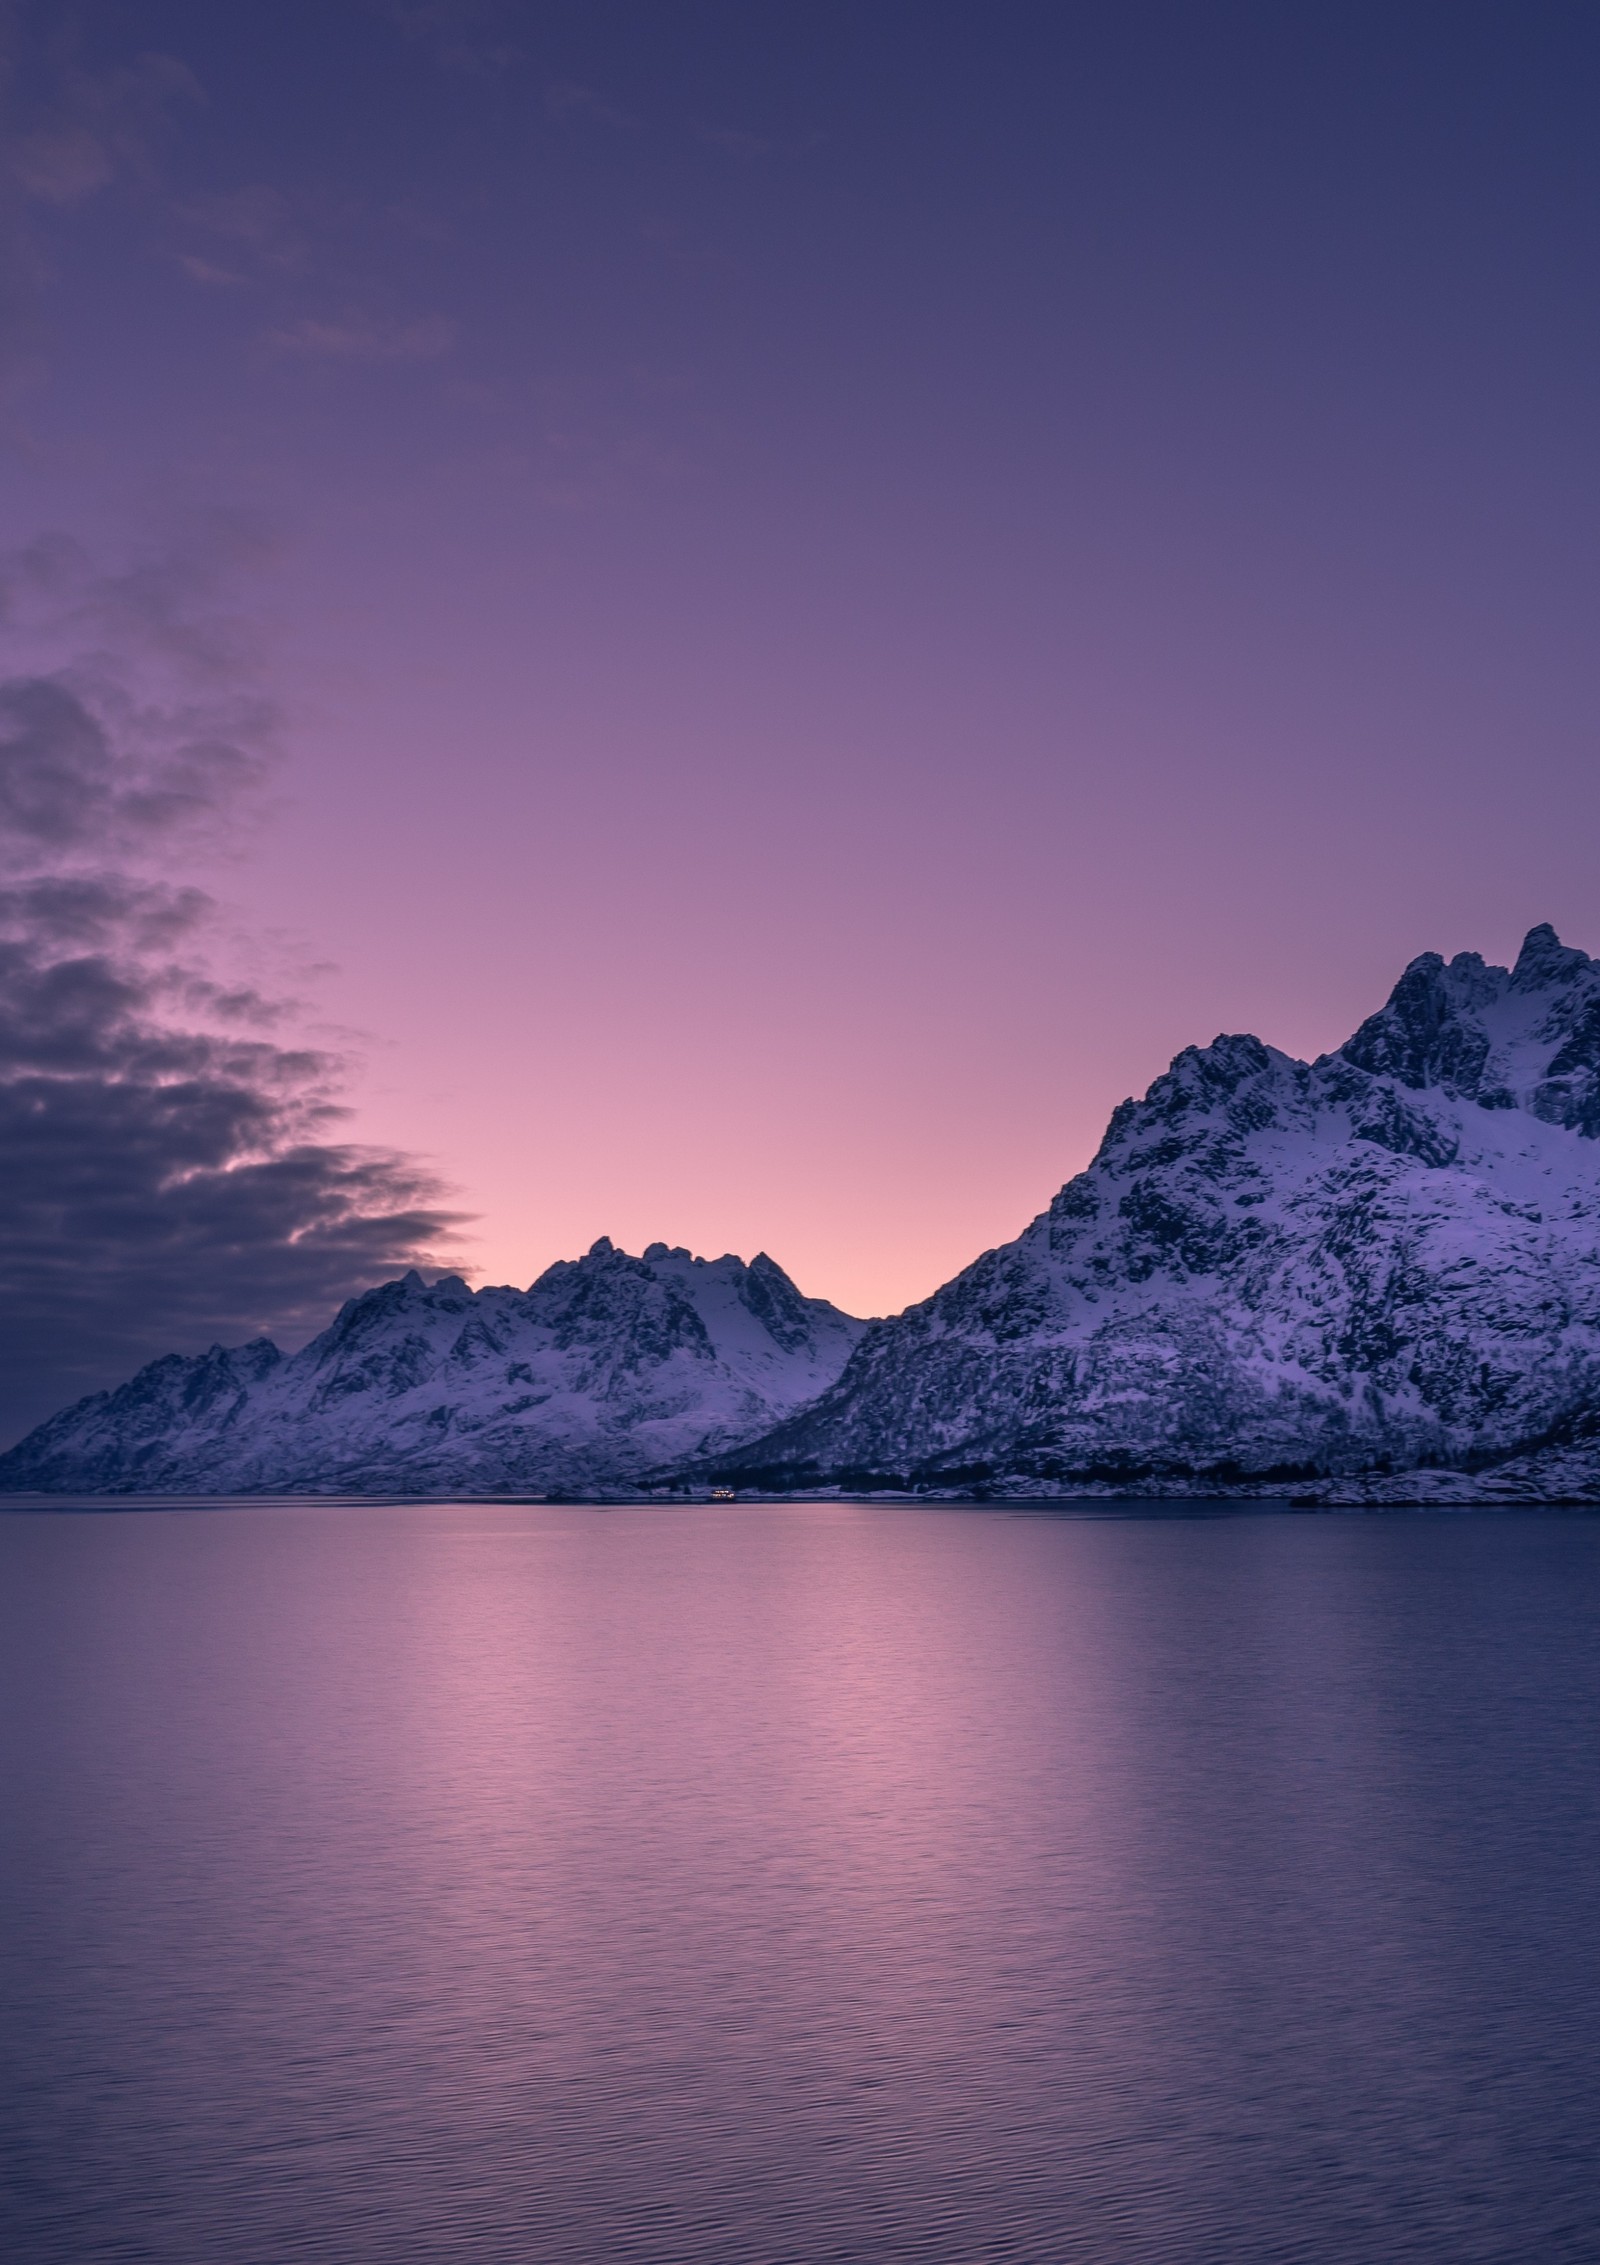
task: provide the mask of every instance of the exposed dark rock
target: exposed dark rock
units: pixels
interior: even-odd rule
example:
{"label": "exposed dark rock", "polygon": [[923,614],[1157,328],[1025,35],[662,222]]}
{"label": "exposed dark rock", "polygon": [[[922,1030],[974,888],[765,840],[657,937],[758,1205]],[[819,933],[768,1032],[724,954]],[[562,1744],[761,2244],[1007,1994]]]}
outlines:
{"label": "exposed dark rock", "polygon": [[1567,1495],[1586,1454],[1600,1471],[1600,1047],[1600,967],[1543,928],[1532,931],[1512,973],[1470,954],[1415,959],[1385,1004],[1339,1052],[1307,1066],[1243,1036],[1182,1052],[1142,1100],[1119,1106],[1094,1161],[1011,1246],[987,1254],[928,1301],[868,1331],[839,1379],[816,1403],[716,1468],[727,1481],[949,1488],[975,1484],[1008,1493],[1321,1489],[1321,1499],[1426,1481],[1471,1493],[1473,1474],[1517,1469],[1525,1489],[1540,1456],[1560,1456]]}
{"label": "exposed dark rock", "polygon": [[706,1262],[654,1244],[651,1257],[637,1260],[601,1239],[582,1260],[555,1265],[527,1290],[472,1290],[454,1275],[428,1284],[415,1271],[347,1303],[320,1337],[289,1359],[268,1342],[155,1362],[115,1393],[96,1395],[51,1420],[0,1460],[0,1486],[47,1491],[131,1492],[392,1491],[424,1493],[628,1489],[657,1467],[700,1457],[759,1431],[833,1379],[863,1325],[799,1292],[772,1260]]}
{"label": "exposed dark rock", "polygon": [[770,1259],[702,1261],[658,1243],[635,1259],[601,1238],[583,1259],[551,1267],[526,1293],[406,1276],[347,1304],[322,1336],[288,1360],[268,1343],[163,1362],[53,1419],[0,1461],[0,1485],[51,1489],[215,1491],[250,1489],[585,1492],[691,1484],[1015,1494],[1270,1492],[1313,1502],[1600,1500],[1600,967],[1544,927],[1531,931],[1513,971],[1425,953],[1343,1049],[1308,1065],[1241,1034],[1183,1051],[1144,1096],[1115,1110],[1095,1159],[1022,1234],[895,1319],[863,1326],[802,1295]]}

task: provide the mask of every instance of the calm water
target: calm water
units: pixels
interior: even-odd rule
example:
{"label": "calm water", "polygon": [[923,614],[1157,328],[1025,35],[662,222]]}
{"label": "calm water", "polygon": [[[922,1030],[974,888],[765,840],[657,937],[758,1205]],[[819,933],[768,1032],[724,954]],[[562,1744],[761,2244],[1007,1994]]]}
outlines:
{"label": "calm water", "polygon": [[1600,2240],[1593,2153],[1600,2098],[1600,1520],[1073,1517],[829,1507],[644,1511],[452,1507],[0,1515],[1,2252],[19,2265],[111,2259],[191,2265],[508,2260],[773,2265],[828,2260],[1252,2261],[1595,2260]]}

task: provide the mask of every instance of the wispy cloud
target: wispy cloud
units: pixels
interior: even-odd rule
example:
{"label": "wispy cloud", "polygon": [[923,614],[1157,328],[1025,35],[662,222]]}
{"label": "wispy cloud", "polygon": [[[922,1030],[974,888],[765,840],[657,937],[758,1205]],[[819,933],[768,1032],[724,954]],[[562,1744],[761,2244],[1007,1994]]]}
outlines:
{"label": "wispy cloud", "polygon": [[45,204],[68,206],[83,202],[124,173],[147,174],[157,146],[181,109],[204,103],[203,91],[193,72],[179,58],[147,53],[125,67],[97,75],[68,70],[61,78],[56,96],[43,117],[8,136],[6,167],[26,196]]}
{"label": "wispy cloud", "polygon": [[112,70],[93,72],[79,68],[70,45],[37,36],[38,20],[0,0],[0,406],[9,407],[39,383],[47,371],[49,327],[45,314],[52,264],[49,249],[49,224],[116,187],[146,192],[157,176],[161,149],[183,113],[196,111],[206,98],[192,71],[176,57],[148,53]]}
{"label": "wispy cloud", "polygon": [[268,332],[267,343],[280,352],[309,358],[364,363],[413,363],[437,360],[453,352],[458,328],[451,318],[436,314],[406,318],[381,318],[360,314],[348,314],[333,318],[307,316]]}
{"label": "wispy cloud", "polygon": [[192,282],[207,288],[235,288],[245,280],[238,268],[226,268],[214,261],[190,254],[178,254],[177,258],[180,269]]}
{"label": "wispy cloud", "polygon": [[172,209],[175,222],[207,246],[207,253],[243,262],[266,273],[283,275],[306,267],[311,256],[307,236],[286,194],[270,184],[255,183],[187,198]]}
{"label": "wispy cloud", "polygon": [[500,74],[527,60],[525,50],[515,38],[507,36],[507,24],[516,20],[502,0],[367,0],[371,12],[387,22],[407,41],[424,46],[443,68],[483,78]]}
{"label": "wispy cloud", "polygon": [[[61,220],[104,193],[128,198],[147,252],[211,295],[239,294],[249,338],[286,361],[375,366],[441,363],[457,350],[457,322],[437,307],[406,306],[407,291],[393,288],[396,245],[438,244],[449,236],[438,215],[413,204],[376,203],[358,191],[255,180],[175,190],[167,170],[166,146],[185,112],[197,111],[207,99],[195,74],[176,56],[146,53],[109,70],[80,69],[69,41],[51,42],[43,6],[15,13],[0,0],[0,406],[23,396],[46,375],[51,338],[49,302]],[[487,35],[504,17],[497,4],[439,4],[376,8],[408,39],[456,38],[475,26]]]}
{"label": "wispy cloud", "polygon": [[700,140],[737,158],[755,160],[778,154],[783,145],[769,137],[738,129],[724,128],[701,128]]}
{"label": "wispy cloud", "polygon": [[578,119],[601,125],[616,131],[630,132],[636,128],[637,121],[593,87],[568,80],[556,80],[547,84],[544,93],[544,104],[547,115],[553,119]]}

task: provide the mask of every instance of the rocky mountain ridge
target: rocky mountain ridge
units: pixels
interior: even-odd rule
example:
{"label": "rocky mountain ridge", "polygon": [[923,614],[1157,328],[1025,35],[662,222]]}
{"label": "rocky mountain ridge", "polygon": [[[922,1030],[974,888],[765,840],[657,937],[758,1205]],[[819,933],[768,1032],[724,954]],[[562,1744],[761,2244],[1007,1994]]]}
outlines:
{"label": "rocky mountain ridge", "polygon": [[818,1395],[840,1370],[864,1324],[800,1292],[771,1258],[706,1260],[658,1242],[636,1259],[601,1238],[581,1260],[556,1263],[529,1288],[470,1288],[456,1275],[428,1283],[414,1272],[348,1302],[328,1329],[292,1356],[267,1341],[154,1362],[116,1392],[95,1394],[49,1421],[0,1459],[0,1487],[15,1490],[196,1494],[281,1492],[540,1493],[627,1489],[650,1472],[732,1447]]}
{"label": "rocky mountain ridge", "polygon": [[350,1303],[325,1335],[288,1359],[266,1344],[153,1364],[129,1385],[65,1411],[0,1460],[0,1487],[153,1491],[615,1492],[674,1485],[1045,1496],[1272,1494],[1318,1503],[1600,1501],[1600,964],[1537,927],[1509,971],[1470,953],[1414,959],[1384,1005],[1337,1051],[1306,1064],[1245,1035],[1183,1051],[1142,1099],[1117,1108],[1097,1156],[1012,1243],[985,1254],[927,1301],[867,1325],[801,1295],[770,1259],[701,1261],[658,1244],[634,1260],[604,1244],[521,1292],[407,1278]]}
{"label": "rocky mountain ridge", "polygon": [[1030,1494],[1276,1492],[1325,1502],[1600,1496],[1600,998],[1600,965],[1541,926],[1530,933],[1512,970],[1487,966],[1477,954],[1422,955],[1345,1047],[1308,1065],[1244,1035],[1184,1051],[1142,1099],[1120,1105],[1095,1159],[1013,1243],[985,1255],[925,1302],[869,1329],[834,1386],[749,1451],[724,1459],[718,1475],[746,1485],[981,1489]]}

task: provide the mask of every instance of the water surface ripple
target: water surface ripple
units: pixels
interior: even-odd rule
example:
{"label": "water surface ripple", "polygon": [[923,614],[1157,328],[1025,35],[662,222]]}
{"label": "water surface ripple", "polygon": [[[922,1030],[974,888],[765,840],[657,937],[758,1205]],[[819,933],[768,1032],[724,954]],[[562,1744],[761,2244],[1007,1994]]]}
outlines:
{"label": "water surface ripple", "polygon": [[826,2260],[1222,2265],[1595,2260],[1600,2249],[1592,2154],[1600,2087],[1600,1522],[1571,1518],[1106,1517],[855,1508],[269,1507],[0,1516],[1,2253],[20,2264],[281,2265],[292,2258],[350,2265],[819,2265]]}

